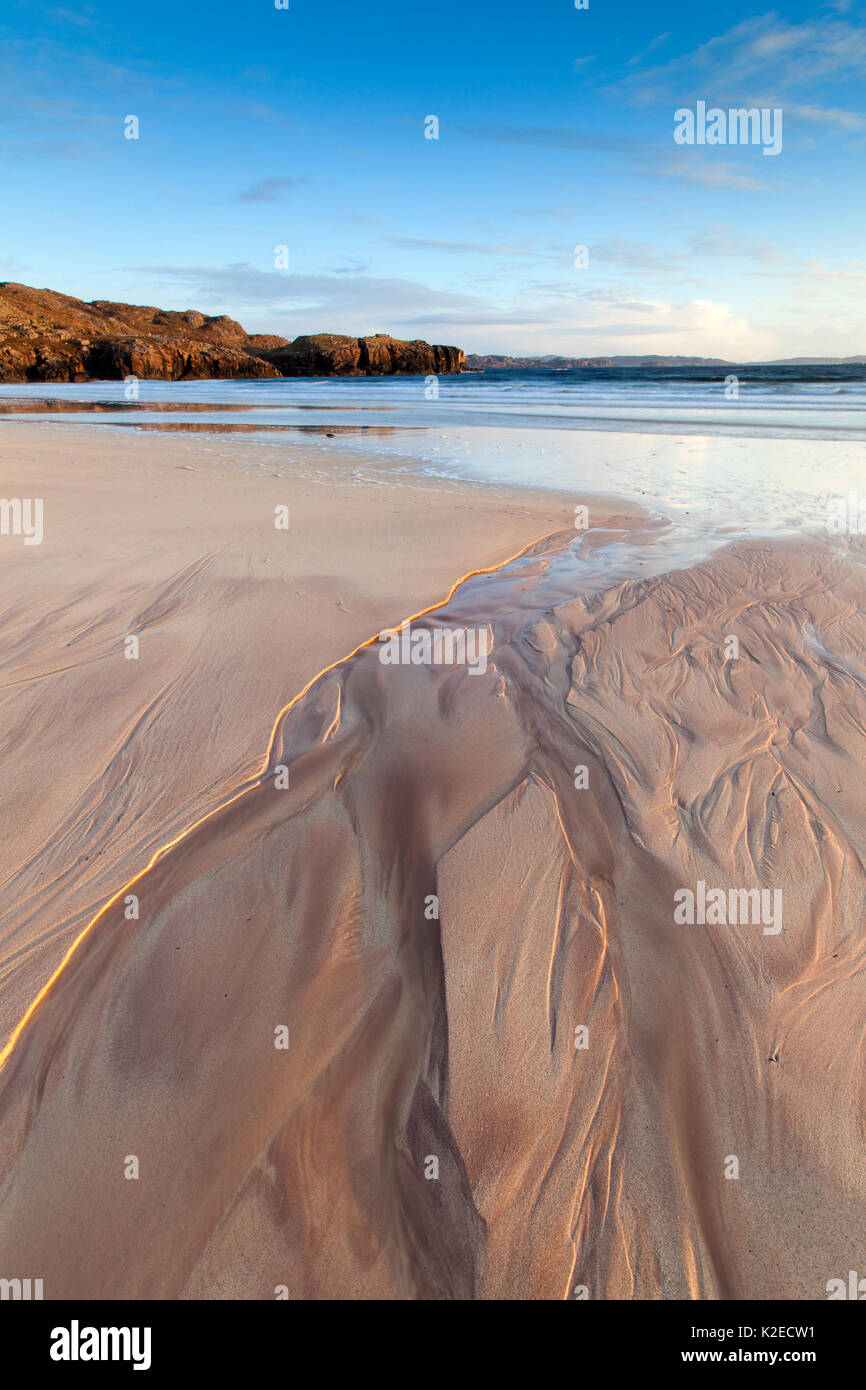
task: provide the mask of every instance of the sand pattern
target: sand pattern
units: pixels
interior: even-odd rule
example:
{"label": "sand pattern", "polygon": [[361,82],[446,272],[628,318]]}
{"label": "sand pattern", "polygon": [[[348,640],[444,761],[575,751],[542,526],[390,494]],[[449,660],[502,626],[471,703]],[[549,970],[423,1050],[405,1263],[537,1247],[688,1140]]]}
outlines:
{"label": "sand pattern", "polygon": [[[483,629],[489,645],[488,667],[383,664],[376,640],[319,676],[279,717],[264,771],[246,779],[107,904],[18,1028],[0,1071],[0,1248],[5,1266],[43,1271],[47,1297],[271,1297],[281,1285],[292,1298],[822,1298],[828,1278],[857,1265],[866,1198],[861,1172],[864,913],[862,740],[866,715],[862,560],[822,540],[733,541],[672,569],[677,539],[661,520],[614,518],[582,538],[559,532],[500,570],[467,579],[444,608],[412,620],[413,629]],[[679,924],[674,895],[702,883],[718,889],[781,891],[782,923]],[[139,920],[124,915],[128,893],[140,899]],[[126,1156],[138,1159],[138,1180],[123,1178]]]}

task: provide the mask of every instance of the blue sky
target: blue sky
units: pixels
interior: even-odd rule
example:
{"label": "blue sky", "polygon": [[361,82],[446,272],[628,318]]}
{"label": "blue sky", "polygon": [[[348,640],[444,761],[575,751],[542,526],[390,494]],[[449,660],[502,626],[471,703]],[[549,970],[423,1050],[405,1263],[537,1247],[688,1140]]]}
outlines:
{"label": "blue sky", "polygon": [[[270,0],[144,0],[136,6],[101,0],[65,8],[24,0],[5,0],[0,21],[0,276],[77,295],[230,313],[251,331],[389,333],[463,345],[468,351],[539,354],[682,353],[744,359],[866,353],[864,202],[866,155],[866,3],[694,6],[594,0],[582,11],[570,0],[441,0],[435,5],[339,0],[294,0],[282,11]],[[701,101],[717,106],[781,107],[783,150],[767,157],[760,146],[677,146],[673,112]],[[140,119],[140,139],[123,138],[128,115]],[[425,139],[425,117],[439,118],[439,140]],[[275,247],[289,249],[289,269],[275,269]],[[577,245],[589,247],[588,265],[574,267]]]}

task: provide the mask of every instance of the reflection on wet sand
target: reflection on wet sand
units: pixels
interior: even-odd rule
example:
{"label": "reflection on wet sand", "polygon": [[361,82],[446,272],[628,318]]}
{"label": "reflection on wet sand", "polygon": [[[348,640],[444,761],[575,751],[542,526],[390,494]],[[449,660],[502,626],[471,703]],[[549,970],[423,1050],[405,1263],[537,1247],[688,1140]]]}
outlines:
{"label": "reflection on wet sand", "polygon": [[[200,413],[253,412],[262,409],[256,404],[209,402],[187,402],[131,399],[117,400],[82,400],[66,398],[39,398],[3,396],[0,400],[0,418],[8,416],[52,414],[86,414],[140,412],[168,412],[174,414]],[[283,404],[278,403],[267,406],[268,410],[274,413],[308,411],[325,412],[329,411],[354,412],[375,410],[379,412],[392,409],[386,406],[355,405]]]}
{"label": "reflection on wet sand", "polygon": [[258,423],[260,424],[174,421],[155,422],[143,420],[130,421],[110,420],[111,426],[161,432],[224,434],[233,433],[259,434],[263,433],[300,434],[322,435],[329,438],[348,435],[387,436],[410,433],[414,427],[402,426],[367,426],[283,424]]}

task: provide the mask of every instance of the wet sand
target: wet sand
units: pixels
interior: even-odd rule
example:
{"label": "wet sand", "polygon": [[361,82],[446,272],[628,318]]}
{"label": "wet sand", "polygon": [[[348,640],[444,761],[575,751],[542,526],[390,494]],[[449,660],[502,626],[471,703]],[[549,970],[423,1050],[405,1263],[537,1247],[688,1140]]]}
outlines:
{"label": "wet sand", "polygon": [[[0,1266],[45,1278],[45,1297],[290,1298],[826,1298],[826,1281],[858,1266],[866,1195],[861,1174],[864,800],[862,746],[866,707],[863,555],[822,539],[717,541],[699,554],[665,521],[598,500],[585,536],[571,526],[573,500],[395,478],[394,487],[318,476],[323,452],[311,452],[309,477],[242,476],[191,442],[181,470],[172,438],[62,440],[43,426],[1,435],[4,495],[14,495],[14,459],[25,460],[29,494],[63,498],[63,529],[25,556],[0,547],[5,648],[0,726],[12,750],[0,805],[5,881],[1,980],[7,1045],[0,1077]],[[485,631],[490,651],[483,673],[460,665],[384,665],[374,634],[438,603],[467,572],[498,565],[527,546],[521,558],[459,584],[445,607],[412,619],[413,630]],[[699,886],[781,894],[780,921],[677,922],[676,895]],[[290,532],[273,532],[273,506],[292,503]],[[122,657],[127,633],[141,636],[139,661]]]}
{"label": "wet sand", "polygon": [[[16,423],[0,432],[0,496],[44,499],[44,543],[25,547],[22,537],[0,536],[0,620],[4,642],[0,688],[0,740],[5,748],[0,807],[4,891],[0,905],[0,1046],[77,934],[119,885],[144,867],[157,849],[215,806],[244,778],[261,769],[278,712],[312,678],[379,630],[446,596],[456,579],[471,569],[500,562],[540,535],[569,522],[570,504],[550,495],[436,486],[395,476],[390,487],[363,478],[362,471],[315,448],[247,448],[233,439],[211,447],[149,436]],[[289,505],[289,530],[275,529],[275,507]],[[139,636],[139,659],[125,659],[125,638]]]}

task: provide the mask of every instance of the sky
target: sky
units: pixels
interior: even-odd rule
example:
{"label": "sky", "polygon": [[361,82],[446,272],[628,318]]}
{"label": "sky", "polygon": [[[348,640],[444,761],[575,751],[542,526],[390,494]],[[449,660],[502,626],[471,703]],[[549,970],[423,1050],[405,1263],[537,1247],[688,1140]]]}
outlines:
{"label": "sky", "polygon": [[[655,353],[714,356],[741,361],[866,353],[866,0],[720,5],[593,0],[580,10],[572,0],[438,0],[437,4],[346,0],[209,0],[101,0],[64,7],[24,0],[4,0],[0,26],[0,277],[75,295],[229,314],[252,332],[390,334],[460,345],[468,352],[584,356]],[[709,107],[781,110],[782,148],[769,155],[761,144],[678,144],[676,111]]]}

